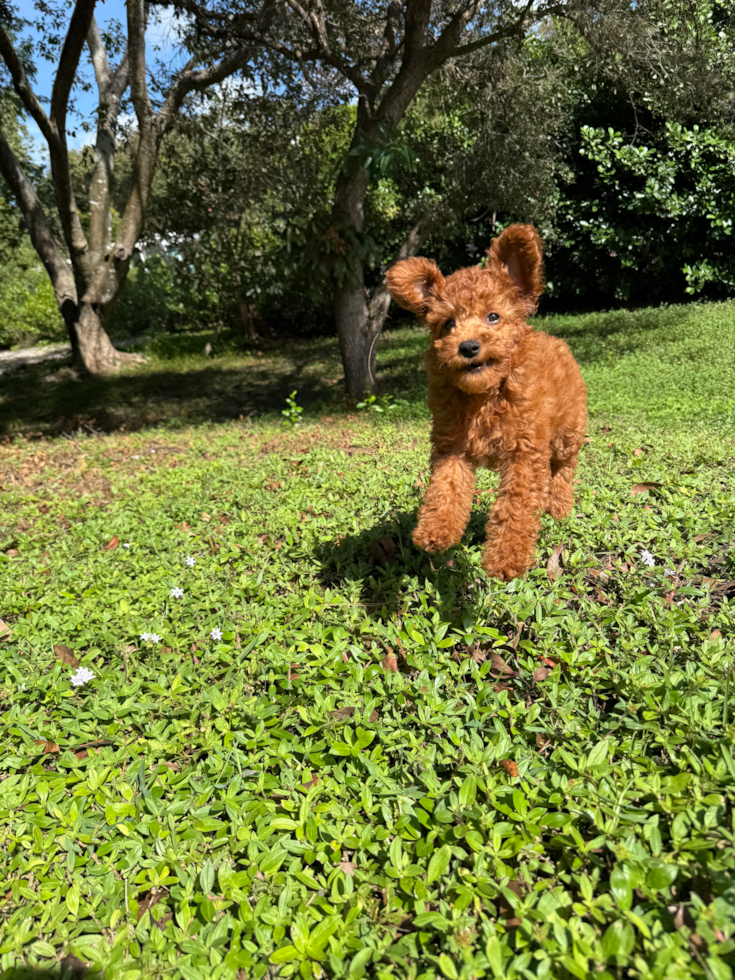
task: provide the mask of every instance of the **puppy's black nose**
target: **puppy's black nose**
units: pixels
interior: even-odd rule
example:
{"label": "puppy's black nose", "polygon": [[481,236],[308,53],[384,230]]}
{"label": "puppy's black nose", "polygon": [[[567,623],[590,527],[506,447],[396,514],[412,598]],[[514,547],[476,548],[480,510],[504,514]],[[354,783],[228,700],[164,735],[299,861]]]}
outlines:
{"label": "puppy's black nose", "polygon": [[481,346],[480,342],[473,340],[468,340],[461,343],[458,348],[461,355],[469,359],[474,358],[480,350]]}

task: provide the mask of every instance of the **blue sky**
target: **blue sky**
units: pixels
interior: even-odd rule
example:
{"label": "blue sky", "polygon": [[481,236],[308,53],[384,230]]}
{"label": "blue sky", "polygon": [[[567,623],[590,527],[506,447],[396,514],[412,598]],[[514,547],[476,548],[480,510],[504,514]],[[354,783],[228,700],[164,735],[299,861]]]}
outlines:
{"label": "blue sky", "polygon": [[[79,75],[85,80],[92,83],[92,89],[85,93],[80,86],[76,86],[74,92],[76,112],[69,115],[67,123],[69,148],[78,148],[93,141],[93,133],[84,131],[81,124],[83,120],[92,121],[97,101],[97,95],[93,71],[86,46],[80,61]],[[159,24],[151,24],[146,35],[146,55],[149,65],[157,58],[172,53],[175,45],[175,34],[170,17],[164,12],[164,20]],[[36,77],[33,86],[35,93],[46,105],[51,93],[56,71],[56,64],[38,55],[35,57]],[[126,10],[124,0],[98,0],[96,10],[97,21],[102,33],[113,20],[119,21],[125,30],[126,20]],[[26,122],[34,147],[34,155],[39,160],[46,160],[45,143],[36,125],[30,117],[26,117]],[[19,14],[30,22],[36,21],[39,15],[29,0],[20,0]],[[37,41],[40,31],[34,26],[30,26],[23,34]],[[72,9],[70,2],[66,24]]]}

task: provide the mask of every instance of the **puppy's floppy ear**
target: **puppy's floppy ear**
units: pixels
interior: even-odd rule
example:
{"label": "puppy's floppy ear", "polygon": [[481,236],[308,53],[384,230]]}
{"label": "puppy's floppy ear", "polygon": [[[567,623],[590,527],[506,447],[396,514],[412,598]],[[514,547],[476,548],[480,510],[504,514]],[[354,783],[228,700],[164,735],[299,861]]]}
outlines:
{"label": "puppy's floppy ear", "polygon": [[530,225],[512,224],[501,233],[492,243],[488,251],[490,271],[498,272],[500,267],[505,266],[513,283],[523,298],[529,315],[536,312],[539,300],[545,285],[542,255],[543,242],[535,228]]}
{"label": "puppy's floppy ear", "polygon": [[419,257],[399,261],[389,269],[386,275],[387,288],[394,300],[402,307],[419,316],[424,315],[431,298],[437,295],[444,283],[444,278],[435,262]]}

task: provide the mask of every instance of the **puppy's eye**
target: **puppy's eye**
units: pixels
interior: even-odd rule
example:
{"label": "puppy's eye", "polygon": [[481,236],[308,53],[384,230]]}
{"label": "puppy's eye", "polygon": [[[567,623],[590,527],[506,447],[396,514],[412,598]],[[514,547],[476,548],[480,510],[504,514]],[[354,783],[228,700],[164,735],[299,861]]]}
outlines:
{"label": "puppy's eye", "polygon": [[497,323],[500,319],[500,317],[497,313],[491,312],[487,315],[486,319],[488,323],[492,324]]}
{"label": "puppy's eye", "polygon": [[446,321],[444,325],[444,331],[450,332],[454,328],[456,324],[454,319],[449,319],[451,320]]}

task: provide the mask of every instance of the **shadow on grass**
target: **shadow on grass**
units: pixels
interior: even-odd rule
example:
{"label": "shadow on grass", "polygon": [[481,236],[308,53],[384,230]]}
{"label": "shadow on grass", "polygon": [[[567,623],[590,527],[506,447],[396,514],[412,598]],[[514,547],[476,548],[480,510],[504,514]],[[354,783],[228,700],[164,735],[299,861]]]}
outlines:
{"label": "shadow on grass", "polygon": [[360,601],[369,617],[381,620],[395,615],[406,595],[425,593],[427,584],[435,590],[438,598],[437,607],[442,617],[453,622],[460,621],[464,612],[474,617],[486,595],[486,580],[481,569],[470,560],[470,547],[474,548],[483,542],[487,513],[476,508],[460,545],[444,553],[431,555],[418,549],[410,538],[416,524],[416,511],[401,512],[364,530],[358,534],[344,536],[324,543],[317,549],[316,556],[321,564],[321,580],[325,587],[344,586],[349,583],[360,583]]}
{"label": "shadow on grass", "polygon": [[[172,427],[209,422],[224,422],[256,415],[278,417],[288,395],[297,389],[297,403],[306,409],[306,417],[324,412],[339,415],[354,410],[344,395],[342,370],[336,338],[318,338],[314,340],[292,340],[266,351],[238,352],[226,349],[219,357],[208,358],[201,352],[203,337],[196,337],[197,348],[191,336],[161,338],[152,344],[147,364],[129,368],[111,377],[79,377],[67,362],[53,362],[18,371],[0,378],[0,435],[55,435],[82,430],[90,432],[134,431],[162,424]],[[421,335],[411,331],[396,344],[388,335],[381,345],[379,385],[383,393],[424,403],[423,375],[419,374]]]}
{"label": "shadow on grass", "polygon": [[100,974],[95,970],[87,968],[83,961],[72,955],[62,957],[57,968],[49,969],[22,966],[12,967],[0,974],[0,980],[99,980]]}

